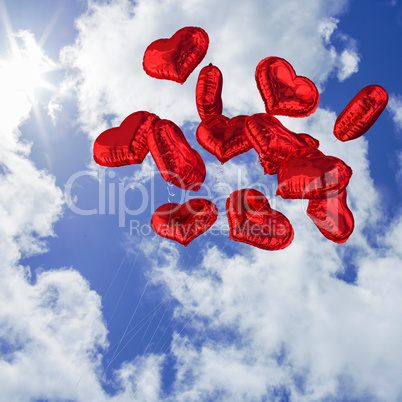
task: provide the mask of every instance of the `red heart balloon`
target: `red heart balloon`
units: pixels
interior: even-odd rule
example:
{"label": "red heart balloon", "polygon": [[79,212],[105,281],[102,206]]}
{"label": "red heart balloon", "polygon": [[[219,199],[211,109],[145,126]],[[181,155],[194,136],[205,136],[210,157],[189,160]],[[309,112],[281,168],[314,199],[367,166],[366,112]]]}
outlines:
{"label": "red heart balloon", "polygon": [[277,250],[286,248],[292,242],[294,235],[293,229],[288,219],[281,213],[271,208],[268,201],[262,193],[253,189],[242,189],[232,193],[227,200],[226,207],[230,230],[230,239],[243,242],[265,250]]}
{"label": "red heart balloon", "polygon": [[197,198],[188,201],[181,205],[176,203],[170,203],[160,206],[155,212],[151,220],[151,226],[155,233],[161,236],[178,242],[186,246],[194,239],[209,229],[217,219],[218,211],[215,204],[208,200]]}
{"label": "red heart balloon", "polygon": [[284,115],[294,117],[304,117],[310,115],[316,110],[319,100],[319,93],[313,82],[307,78],[302,76],[297,76],[291,64],[279,57],[267,57],[260,62],[256,69],[255,77],[258,89],[265,104],[266,112],[275,115]]}
{"label": "red heart balloon", "polygon": [[202,29],[198,27],[184,27],[176,32],[171,38],[157,40],[151,43],[147,48],[144,54],[143,63],[143,67],[146,73],[152,77],[159,79],[165,79],[175,81],[183,84],[191,73],[203,59],[207,51],[209,43],[209,39],[207,33]]}
{"label": "red heart balloon", "polygon": [[296,151],[290,155],[285,163],[280,167],[277,178],[278,182],[278,189],[276,195],[279,195],[286,199],[321,199],[335,196],[346,188],[352,174],[352,169],[341,160],[335,157],[324,155],[320,150],[309,148],[306,148]]}
{"label": "red heart balloon", "polygon": [[378,85],[369,85],[360,90],[341,113],[336,120],[333,131],[336,138],[342,141],[347,141],[355,139],[365,134],[375,122],[386,107],[388,100],[388,95],[384,88]]}
{"label": "red heart balloon", "polygon": [[259,160],[264,169],[264,174],[277,174],[281,165],[282,165],[291,153],[298,149],[310,146],[302,137],[284,127],[279,120],[272,116],[264,113],[260,113],[251,116],[246,119],[246,133],[249,140],[259,155]]}
{"label": "red heart balloon", "polygon": [[252,146],[248,140],[245,131],[245,121],[247,116],[243,115],[237,116],[230,119],[222,115],[212,115],[205,118],[199,125],[196,132],[196,138],[200,145],[209,152],[217,157],[217,158],[222,164],[234,157],[250,150]]}
{"label": "red heart balloon", "polygon": [[143,160],[148,152],[148,146],[147,141],[148,133],[152,132],[154,123],[160,118],[156,115],[145,111],[138,111],[130,115],[122,122],[120,126],[106,130],[97,137],[94,143],[93,152],[93,156],[96,163],[103,166],[108,166],[112,167],[133,164],[140,164]]}
{"label": "red heart balloon", "polygon": [[164,179],[182,189],[198,191],[205,178],[206,172],[205,165],[202,158],[189,144],[180,128],[174,122],[163,119],[155,123],[153,131],[148,134],[148,144],[150,151],[161,174]]}
{"label": "red heart balloon", "polygon": [[346,189],[336,196],[325,199],[310,199],[307,210],[307,214],[311,219],[323,235],[330,240],[337,243],[343,243],[347,241],[354,229],[354,220],[353,215],[347,205],[347,194]]}
{"label": "red heart balloon", "polygon": [[198,113],[202,121],[207,116],[215,114],[222,114],[223,107],[221,95],[222,91],[223,80],[221,71],[215,66],[209,63],[209,65],[201,69],[196,86],[196,104]]}

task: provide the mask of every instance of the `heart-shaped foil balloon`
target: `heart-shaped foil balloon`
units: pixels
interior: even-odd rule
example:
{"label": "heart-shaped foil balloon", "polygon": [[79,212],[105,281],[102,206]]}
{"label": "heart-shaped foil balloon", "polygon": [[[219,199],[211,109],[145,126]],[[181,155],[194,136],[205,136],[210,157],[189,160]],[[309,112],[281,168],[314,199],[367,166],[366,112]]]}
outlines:
{"label": "heart-shaped foil balloon", "polygon": [[144,111],[138,111],[130,115],[121,123],[120,127],[110,128],[99,135],[94,142],[93,155],[95,162],[103,166],[108,166],[112,167],[133,164],[140,164],[143,160],[148,152],[148,145],[147,141],[148,133],[153,131],[153,125],[160,118],[154,114]]}
{"label": "heart-shaped foil balloon", "polygon": [[388,100],[388,95],[384,88],[378,85],[369,85],[360,90],[341,113],[336,120],[334,127],[334,136],[341,141],[348,141],[358,138],[366,133],[375,122],[386,107]]}
{"label": "heart-shaped foil balloon", "polygon": [[207,51],[209,43],[209,39],[207,33],[202,29],[198,27],[184,27],[176,32],[171,38],[160,39],[153,42],[148,46],[144,54],[143,63],[143,68],[148,75],[155,78],[175,81],[183,84],[191,73],[203,59]]}
{"label": "heart-shaped foil balloon", "polygon": [[260,62],[256,68],[255,77],[258,89],[265,104],[266,112],[275,115],[282,115],[294,117],[304,117],[313,113],[317,108],[319,101],[319,94],[317,89],[313,82],[307,78],[302,76],[297,76],[291,64],[279,57],[267,57]]}
{"label": "heart-shaped foil balloon", "polygon": [[216,220],[218,215],[218,211],[215,204],[209,200],[197,198],[188,201],[181,205],[176,203],[168,203],[161,206],[155,211],[151,220],[151,226],[155,233],[161,236],[178,242],[186,246],[194,239],[199,236],[210,228]]}
{"label": "heart-shaped foil balloon", "polygon": [[217,157],[217,158],[222,164],[234,157],[250,150],[252,146],[247,137],[245,130],[245,121],[248,116],[242,115],[234,117],[230,119],[222,115],[212,115],[205,118],[199,125],[196,132],[196,138],[200,145],[209,152]]}
{"label": "heart-shaped foil balloon", "polygon": [[230,230],[230,239],[243,242],[265,250],[277,250],[286,248],[292,242],[294,235],[293,229],[289,221],[283,214],[278,211],[271,209],[268,201],[262,193],[254,189],[242,189],[232,193],[227,200],[226,207]]}
{"label": "heart-shaped foil balloon", "polygon": [[354,217],[347,205],[347,194],[346,189],[336,196],[330,198],[320,199],[310,199],[307,210],[307,214],[311,219],[323,235],[330,240],[337,243],[343,243],[347,241],[354,229]]}
{"label": "heart-shaped foil balloon", "polygon": [[208,116],[216,114],[222,114],[223,106],[221,94],[222,90],[223,80],[221,71],[215,66],[209,63],[209,65],[201,69],[196,86],[196,102],[197,110],[201,120]]}
{"label": "heart-shaped foil balloon", "polygon": [[148,136],[148,143],[149,149],[162,176],[166,181],[171,183],[182,189],[198,191],[205,178],[206,171],[204,162],[200,155],[189,144],[180,128],[170,120],[162,119],[155,123],[153,131]]}
{"label": "heart-shaped foil balloon", "polygon": [[302,136],[296,134],[290,131],[282,125],[280,121],[271,115],[263,113],[259,113],[251,116],[246,119],[246,133],[249,140],[259,155],[259,160],[264,169],[264,174],[277,174],[281,165],[282,165],[291,153],[298,149],[309,147],[309,145]]}
{"label": "heart-shaped foil balloon", "polygon": [[286,199],[320,199],[329,198],[335,196],[344,190],[348,184],[353,170],[341,160],[335,157],[324,155],[320,150],[309,148],[305,148],[296,151],[290,155],[285,163],[280,167],[277,178],[278,182],[278,189],[276,194]]}

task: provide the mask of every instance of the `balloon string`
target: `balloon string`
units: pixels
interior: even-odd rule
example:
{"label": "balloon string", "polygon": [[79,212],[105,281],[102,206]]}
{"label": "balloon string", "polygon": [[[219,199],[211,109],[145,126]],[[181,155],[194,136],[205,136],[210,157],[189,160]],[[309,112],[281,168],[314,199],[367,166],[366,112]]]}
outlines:
{"label": "balloon string", "polygon": [[169,204],[171,202],[170,197],[171,197],[175,196],[175,192],[174,194],[172,188],[173,188],[173,184],[172,183],[168,183],[167,187],[168,193],[168,200]]}
{"label": "balloon string", "polygon": [[215,174],[215,178],[216,182],[215,185],[219,184],[220,183],[219,178],[219,176],[221,176],[223,172],[223,165],[221,165],[219,171]]}

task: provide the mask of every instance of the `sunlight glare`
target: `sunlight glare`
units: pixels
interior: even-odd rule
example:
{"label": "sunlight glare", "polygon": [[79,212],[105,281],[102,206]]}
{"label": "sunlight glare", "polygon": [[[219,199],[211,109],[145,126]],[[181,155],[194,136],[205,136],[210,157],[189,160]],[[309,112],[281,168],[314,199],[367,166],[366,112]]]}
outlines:
{"label": "sunlight glare", "polygon": [[20,31],[12,35],[16,40],[17,46],[12,46],[12,53],[10,58],[0,59],[0,67],[2,90],[11,94],[22,93],[27,96],[28,100],[33,103],[37,100],[35,90],[42,88],[50,90],[54,90],[54,86],[44,78],[44,74],[57,69],[56,63],[46,56],[42,48],[37,43],[32,33],[25,31]]}

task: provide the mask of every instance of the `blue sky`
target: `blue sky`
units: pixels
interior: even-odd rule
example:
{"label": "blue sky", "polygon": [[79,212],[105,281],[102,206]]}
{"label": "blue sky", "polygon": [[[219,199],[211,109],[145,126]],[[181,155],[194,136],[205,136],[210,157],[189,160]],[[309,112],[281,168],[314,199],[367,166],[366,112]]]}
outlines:
{"label": "blue sky", "polygon": [[[402,340],[402,253],[401,176],[402,85],[399,74],[402,52],[397,44],[402,30],[402,3],[398,0],[354,1],[342,0],[331,6],[325,0],[312,0],[302,5],[297,0],[235,1],[145,1],[41,0],[36,2],[0,0],[0,99],[2,148],[0,152],[0,273],[0,387],[6,400],[143,401],[163,400],[390,401],[401,400]],[[224,115],[253,114],[265,111],[254,80],[255,66],[266,56],[285,57],[299,74],[313,79],[320,91],[319,109],[306,119],[280,118],[284,125],[293,131],[309,133],[320,140],[322,152],[343,159],[354,171],[348,190],[348,200],[357,225],[348,243],[338,245],[324,238],[305,214],[306,205],[299,201],[275,198],[276,178],[264,176],[254,149],[222,165],[196,142],[195,130],[199,121],[195,104],[195,85],[200,68],[211,62],[222,70]],[[208,169],[204,187],[195,194],[174,187],[172,197],[149,154],[142,165],[102,169],[92,161],[92,142],[103,131],[137,110],[146,110],[179,123],[191,145],[202,155]],[[293,243],[285,250],[270,252],[229,240],[224,204],[231,191],[250,186],[264,192],[271,204],[289,218],[296,234]],[[211,39],[207,55],[184,85],[150,78],[142,70],[142,54],[150,42],[171,35],[185,25],[205,28]],[[214,227],[185,247],[157,236],[148,227],[154,209],[170,200],[181,203],[193,196],[207,197],[217,204],[220,214]],[[365,136],[343,144],[331,133],[336,117],[359,90],[371,83],[383,86],[391,97],[387,108]]]}

